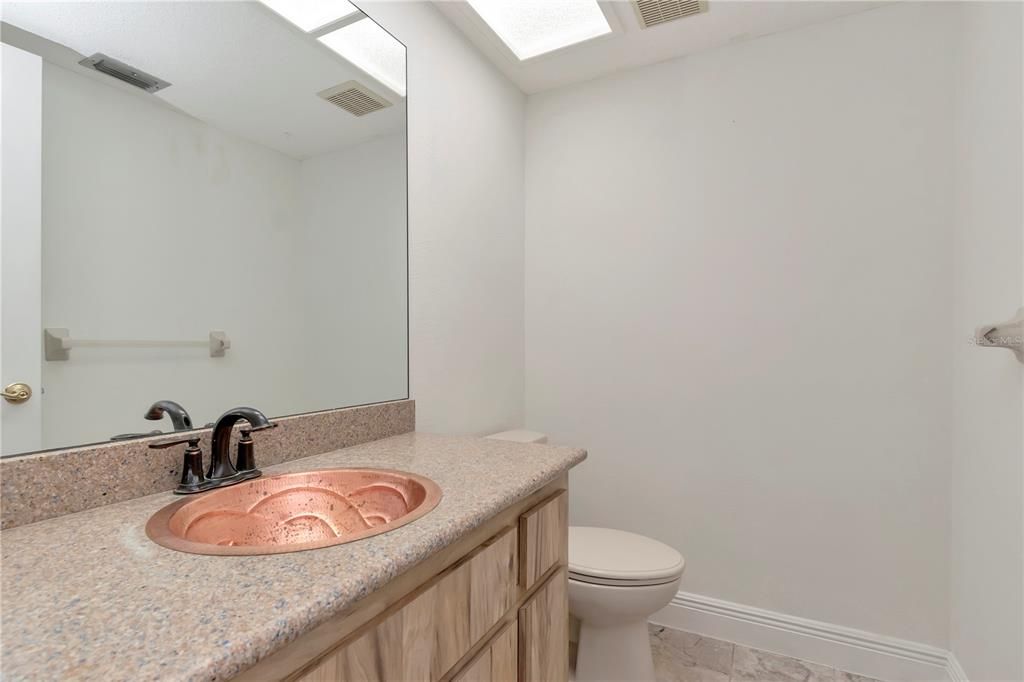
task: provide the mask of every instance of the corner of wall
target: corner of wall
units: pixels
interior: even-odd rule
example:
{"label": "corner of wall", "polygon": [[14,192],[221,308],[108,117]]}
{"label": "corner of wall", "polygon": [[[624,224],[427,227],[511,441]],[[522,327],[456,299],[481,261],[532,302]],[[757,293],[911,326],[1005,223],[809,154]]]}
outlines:
{"label": "corner of wall", "polygon": [[524,131],[525,96],[430,3],[369,0],[360,5],[407,46],[409,59],[409,167],[410,395],[416,399],[420,430],[478,434],[522,425],[524,407]]}

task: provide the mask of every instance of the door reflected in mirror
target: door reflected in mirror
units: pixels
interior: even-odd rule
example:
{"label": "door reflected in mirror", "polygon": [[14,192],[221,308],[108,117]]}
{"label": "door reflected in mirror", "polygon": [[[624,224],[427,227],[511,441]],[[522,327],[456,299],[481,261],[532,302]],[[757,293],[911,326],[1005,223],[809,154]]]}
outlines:
{"label": "door reflected in mirror", "polygon": [[266,2],[5,2],[3,23],[2,272],[2,383],[30,386],[31,399],[1,401],[0,452],[3,456],[204,426],[232,405],[254,405],[271,417],[407,398],[407,248],[405,47],[348,2]]}

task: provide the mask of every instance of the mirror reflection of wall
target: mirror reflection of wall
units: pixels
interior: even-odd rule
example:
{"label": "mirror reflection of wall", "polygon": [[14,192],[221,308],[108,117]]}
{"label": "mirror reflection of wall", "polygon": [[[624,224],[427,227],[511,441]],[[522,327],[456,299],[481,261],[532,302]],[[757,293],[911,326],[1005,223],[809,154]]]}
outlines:
{"label": "mirror reflection of wall", "polygon": [[[407,397],[406,161],[404,47],[348,3],[322,3],[328,14],[287,18],[259,2],[94,2],[86,3],[4,3],[4,119],[11,101],[37,98],[39,115],[25,117],[36,130],[41,164],[35,222],[30,201],[18,217],[4,209],[2,229],[5,264],[15,248],[24,255],[17,298],[7,296],[13,268],[3,268],[3,380],[35,384],[33,398],[21,405],[3,404],[2,455],[106,440],[117,434],[173,430],[171,420],[147,421],[142,416],[155,400],[174,400],[187,408],[196,427],[212,421],[226,408],[248,403],[276,416]],[[31,185],[32,152],[9,144],[4,124],[4,195]],[[45,359],[43,328],[63,337],[66,359]],[[222,331],[230,345],[218,358],[210,354],[209,333]],[[146,92],[149,75],[170,85]],[[8,65],[26,64],[19,77],[8,79]],[[138,341],[147,343],[86,345],[92,341]],[[7,324],[16,312],[32,324]],[[39,244],[38,262],[31,258],[31,243]],[[99,52],[101,62],[81,64]]]}

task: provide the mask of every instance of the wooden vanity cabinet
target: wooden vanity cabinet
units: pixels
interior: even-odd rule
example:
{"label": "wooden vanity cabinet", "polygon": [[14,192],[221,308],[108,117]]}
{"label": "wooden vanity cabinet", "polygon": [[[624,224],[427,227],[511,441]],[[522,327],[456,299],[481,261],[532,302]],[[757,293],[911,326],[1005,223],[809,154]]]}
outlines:
{"label": "wooden vanity cabinet", "polygon": [[279,679],[301,682],[555,682],[568,681],[567,486],[564,477],[505,510],[451,546],[445,548],[353,606],[241,674],[236,680],[262,681]]}
{"label": "wooden vanity cabinet", "polygon": [[453,678],[455,682],[516,682],[518,678],[519,663],[518,630],[516,623],[507,623],[501,631],[487,645],[477,658],[466,666]]}
{"label": "wooden vanity cabinet", "polygon": [[325,682],[329,680],[369,680],[383,682],[393,680],[439,680],[496,625],[515,603],[517,596],[515,581],[517,546],[515,529],[509,529],[483,544],[474,553],[417,594],[407,603],[367,628],[352,641],[327,658],[320,666],[301,678],[307,682]]}
{"label": "wooden vanity cabinet", "polygon": [[519,644],[519,679],[532,682],[563,681],[568,680],[568,639],[569,625],[567,569],[560,566],[555,574],[551,576],[535,594],[518,611]]}
{"label": "wooden vanity cabinet", "polygon": [[519,578],[524,589],[529,589],[535,585],[557,565],[567,565],[568,557],[568,543],[567,538],[568,516],[567,491],[563,490],[551,498],[522,514],[519,519],[520,555],[520,565]]}

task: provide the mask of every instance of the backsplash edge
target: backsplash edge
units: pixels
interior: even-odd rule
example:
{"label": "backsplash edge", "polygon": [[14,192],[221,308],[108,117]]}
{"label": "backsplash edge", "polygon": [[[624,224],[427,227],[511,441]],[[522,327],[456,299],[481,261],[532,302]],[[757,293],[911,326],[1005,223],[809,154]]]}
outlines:
{"label": "backsplash edge", "polygon": [[[163,450],[150,449],[149,444],[182,434],[170,433],[146,438],[48,451],[22,457],[0,459],[0,530],[174,489],[181,475],[182,451],[180,447]],[[413,431],[415,427],[415,400],[404,399],[393,401],[276,418],[277,428],[256,434],[256,464],[263,467]],[[208,462],[211,428],[193,431],[202,437],[201,444]]]}

